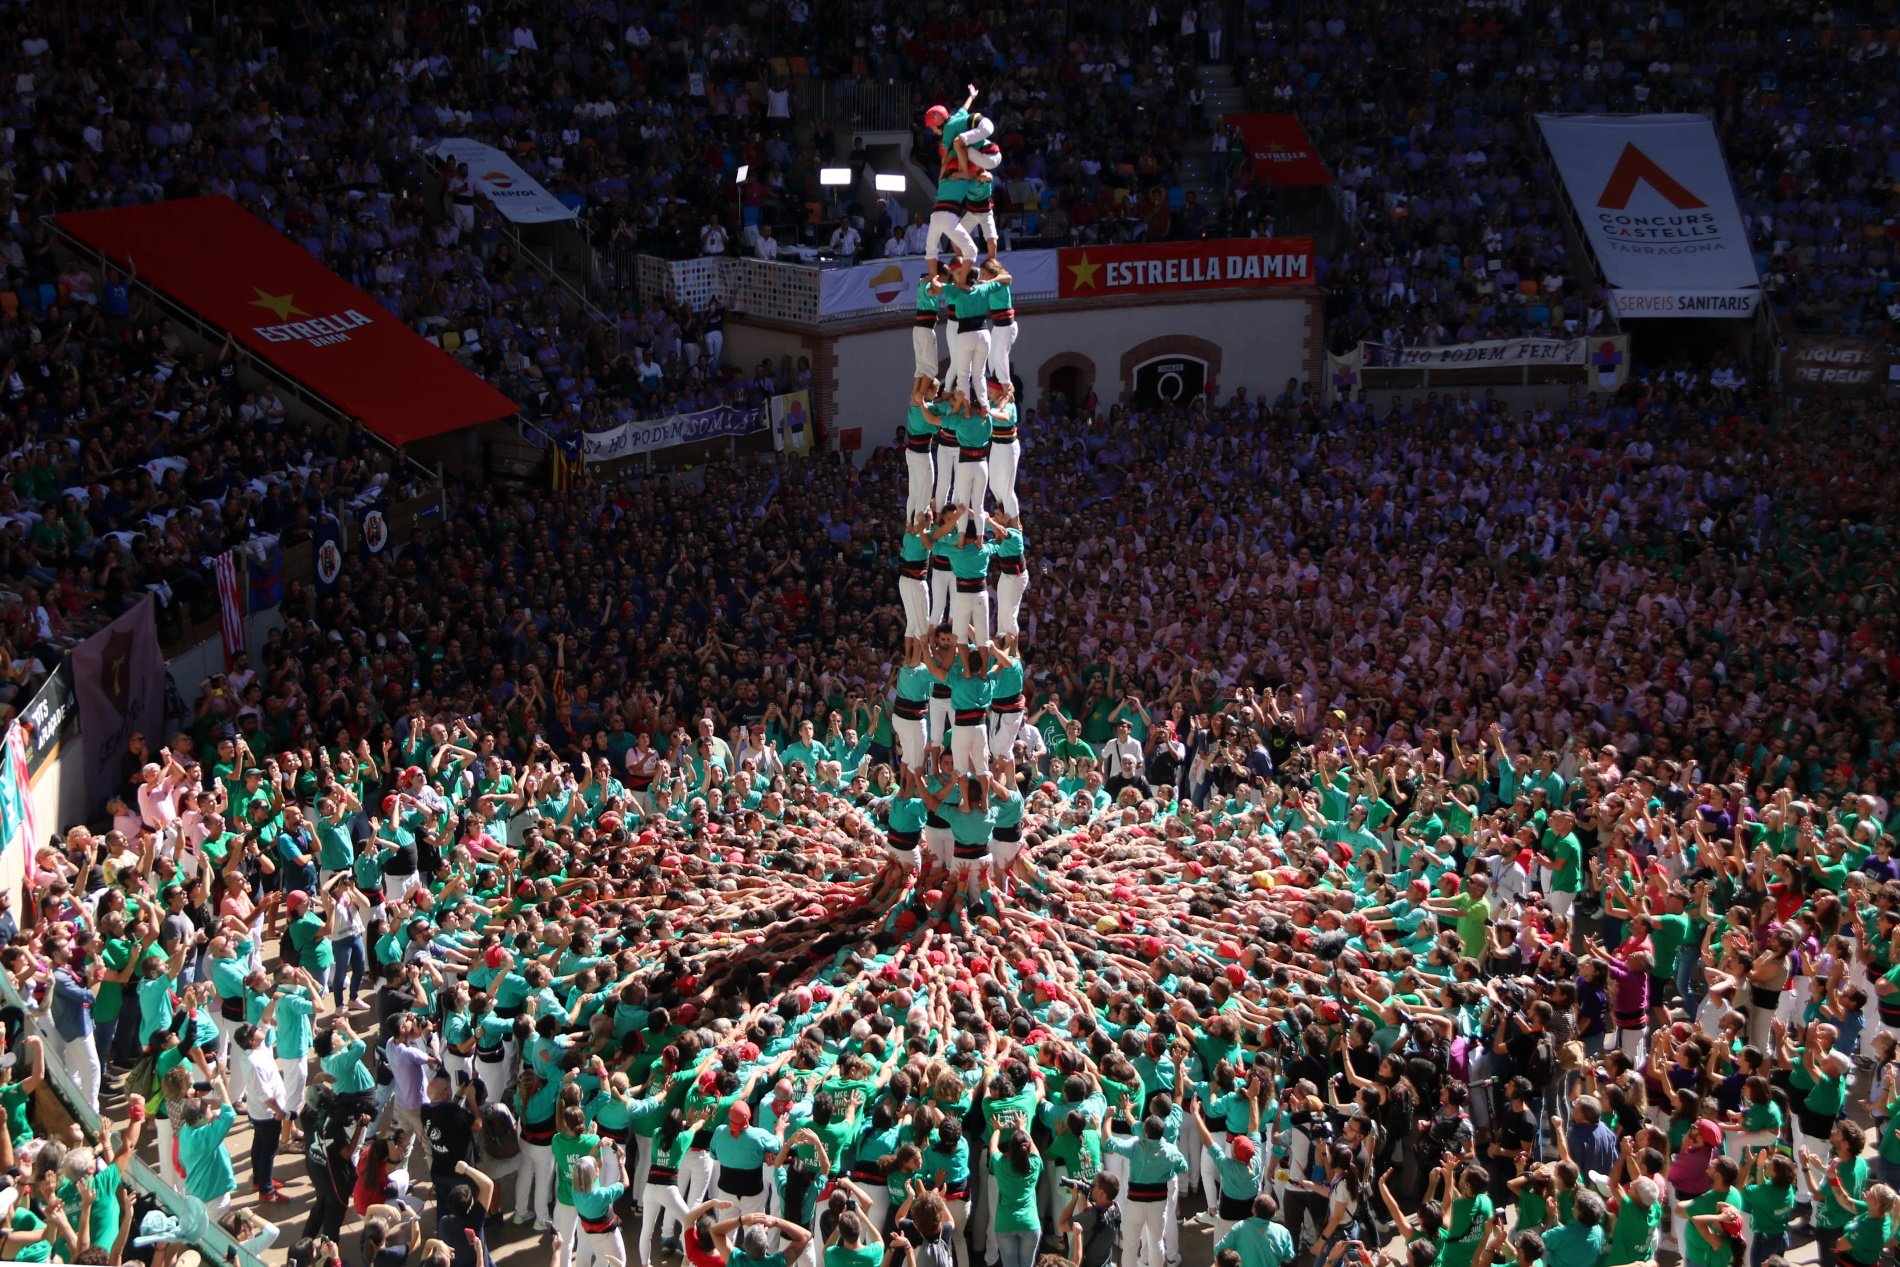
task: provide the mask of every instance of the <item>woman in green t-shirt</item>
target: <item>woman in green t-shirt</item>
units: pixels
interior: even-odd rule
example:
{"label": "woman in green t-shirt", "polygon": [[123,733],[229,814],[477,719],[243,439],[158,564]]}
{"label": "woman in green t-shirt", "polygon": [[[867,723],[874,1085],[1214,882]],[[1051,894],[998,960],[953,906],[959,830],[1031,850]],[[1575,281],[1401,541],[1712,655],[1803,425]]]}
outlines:
{"label": "woman in green t-shirt", "polygon": [[1897,1198],[1894,1190],[1882,1183],[1873,1183],[1866,1188],[1857,1201],[1840,1189],[1837,1176],[1829,1176],[1837,1199],[1860,1206],[1860,1212],[1848,1221],[1834,1247],[1836,1258],[1847,1267],[1874,1267],[1881,1261],[1884,1248],[1893,1237]]}
{"label": "woman in green t-shirt", "polygon": [[[990,1170],[996,1184],[997,1198],[992,1228],[1002,1267],[1033,1267],[1041,1229],[1035,1194],[1044,1163],[1018,1114],[999,1114],[993,1123],[989,1146]],[[1006,1127],[1010,1130],[1006,1140],[1002,1134]]]}

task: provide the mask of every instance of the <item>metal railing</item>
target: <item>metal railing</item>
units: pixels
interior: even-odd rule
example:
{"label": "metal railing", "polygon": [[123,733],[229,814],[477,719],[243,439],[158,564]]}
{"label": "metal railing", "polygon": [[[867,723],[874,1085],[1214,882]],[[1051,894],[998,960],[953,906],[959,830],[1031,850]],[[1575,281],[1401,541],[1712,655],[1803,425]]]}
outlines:
{"label": "metal railing", "polygon": [[[123,1177],[132,1189],[184,1226],[204,1229],[192,1245],[206,1262],[237,1267],[264,1267],[263,1261],[222,1230],[199,1199],[173,1190],[149,1166],[135,1157],[126,1164]],[[61,1054],[63,1045],[49,1025],[42,1022],[8,977],[0,973],[0,1007],[20,1008],[27,1026],[39,1038],[45,1066],[45,1083],[92,1144],[100,1145],[106,1124],[89,1108]],[[140,1230],[135,1226],[129,1235],[136,1237]]]}
{"label": "metal railing", "polygon": [[824,118],[837,132],[908,130],[912,125],[915,117],[915,88],[909,81],[846,78],[828,82],[815,78],[796,80],[794,113],[804,119]]}
{"label": "metal railing", "polygon": [[833,84],[834,89],[848,104],[850,125],[856,129],[884,131],[909,129],[913,123],[915,107],[913,86],[907,82],[888,80],[881,82],[856,80]]}
{"label": "metal railing", "polygon": [[[1588,262],[1588,290],[1608,285],[1601,262],[1597,257],[1588,234],[1563,178],[1554,156],[1534,113],[1527,112],[1523,117],[1523,126],[1528,132],[1533,157],[1544,167],[1565,219],[1568,244]],[[1611,332],[1622,333],[1615,303],[1606,304],[1605,319]],[[1567,268],[1575,277],[1586,272],[1581,268]]]}
{"label": "metal railing", "polygon": [[[497,220],[512,250],[546,279],[579,305],[583,315],[610,329],[612,321],[584,288],[577,286],[563,274],[556,259],[542,253],[528,242],[519,224],[499,214]],[[439,155],[418,147],[417,152],[439,188],[445,187],[445,162]],[[583,234],[583,258],[585,271],[590,278],[594,275],[593,250]],[[573,224],[573,232],[582,233],[577,219]],[[433,209],[440,220],[441,209],[438,203]],[[430,200],[424,199],[425,211],[429,210]],[[559,230],[561,221],[551,226]]]}

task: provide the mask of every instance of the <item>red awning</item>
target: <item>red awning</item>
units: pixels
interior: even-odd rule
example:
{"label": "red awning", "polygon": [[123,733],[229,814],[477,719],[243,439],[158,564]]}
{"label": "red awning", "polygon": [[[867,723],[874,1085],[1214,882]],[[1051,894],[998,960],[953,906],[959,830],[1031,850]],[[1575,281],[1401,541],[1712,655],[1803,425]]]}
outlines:
{"label": "red awning", "polygon": [[131,259],[140,278],[213,326],[226,330],[252,352],[391,443],[402,444],[515,414],[518,406],[292,242],[227,197],[211,196],[57,217],[60,228],[122,267]]}
{"label": "red awning", "polygon": [[1329,186],[1335,183],[1294,114],[1236,113],[1225,116],[1226,122],[1239,129],[1251,159],[1254,175],[1276,187]]}

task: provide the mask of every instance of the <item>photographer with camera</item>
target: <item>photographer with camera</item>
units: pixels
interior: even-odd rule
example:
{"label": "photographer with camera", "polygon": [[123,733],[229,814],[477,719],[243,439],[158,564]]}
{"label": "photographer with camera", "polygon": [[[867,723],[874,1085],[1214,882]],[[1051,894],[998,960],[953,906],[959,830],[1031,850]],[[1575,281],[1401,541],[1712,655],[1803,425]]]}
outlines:
{"label": "photographer with camera", "polygon": [[1104,1172],[1089,1180],[1065,1177],[1059,1182],[1072,1193],[1061,1220],[1067,1231],[1071,1267],[1111,1267],[1119,1251],[1123,1218],[1119,1199],[1122,1185],[1115,1175]]}

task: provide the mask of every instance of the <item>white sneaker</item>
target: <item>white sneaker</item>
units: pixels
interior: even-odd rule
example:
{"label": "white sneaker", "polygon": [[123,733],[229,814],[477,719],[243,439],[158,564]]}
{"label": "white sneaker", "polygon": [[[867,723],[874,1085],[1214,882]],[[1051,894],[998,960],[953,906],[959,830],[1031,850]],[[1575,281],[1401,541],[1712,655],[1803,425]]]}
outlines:
{"label": "white sneaker", "polygon": [[552,1223],[538,1218],[533,1221],[533,1228],[536,1232],[545,1233],[552,1230]]}

